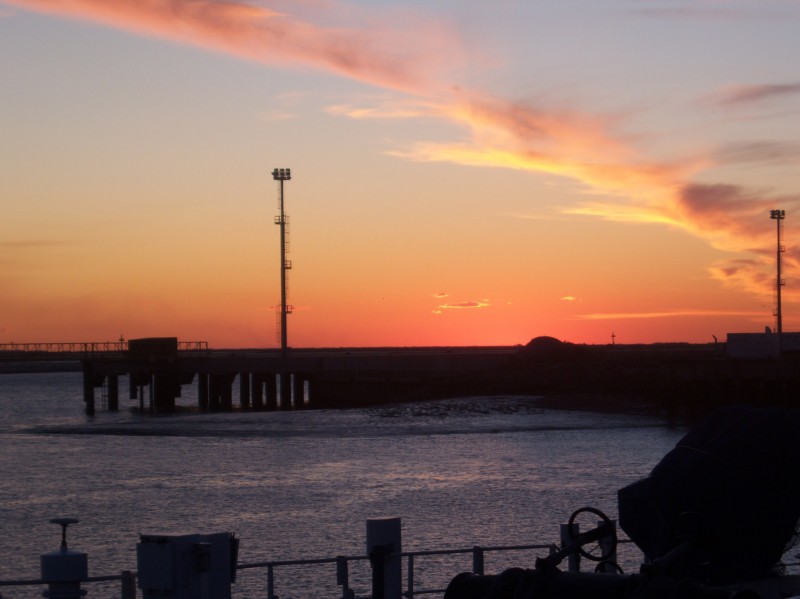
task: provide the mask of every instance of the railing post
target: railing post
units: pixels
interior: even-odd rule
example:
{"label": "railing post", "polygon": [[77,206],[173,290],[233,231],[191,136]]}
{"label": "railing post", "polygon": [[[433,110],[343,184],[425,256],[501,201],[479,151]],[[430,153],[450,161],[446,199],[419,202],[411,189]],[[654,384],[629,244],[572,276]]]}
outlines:
{"label": "railing post", "polygon": [[349,567],[347,558],[344,556],[337,556],[337,584],[342,587],[342,599],[354,599],[355,593],[349,586]]}
{"label": "railing post", "polygon": [[[600,570],[604,573],[615,573],[616,569],[615,565],[617,561],[616,545],[614,542],[615,532],[612,533],[603,537],[598,541],[601,549],[601,555],[608,556],[599,564]],[[616,520],[609,520],[612,526],[612,530],[616,532]],[[598,526],[602,526],[607,523],[599,519]]]}
{"label": "railing post", "polygon": [[407,558],[408,562],[407,581],[407,587],[406,594],[407,599],[413,599],[414,593],[414,556],[410,554]]}
{"label": "railing post", "polygon": [[473,546],[472,553],[473,551],[473,573],[479,575],[484,575],[484,553],[482,547],[478,546]]}
{"label": "railing post", "polygon": [[402,595],[401,532],[401,518],[396,518],[367,519],[367,552],[373,572],[372,599],[400,599]]}
{"label": "railing post", "polygon": [[[578,536],[580,531],[578,523],[573,523],[571,532],[569,524],[564,524],[560,525],[560,541],[562,549],[570,545],[573,539]],[[573,572],[580,572],[580,555],[577,551],[572,553],[568,557],[568,571]]]}
{"label": "railing post", "polygon": [[130,571],[125,570],[121,574],[121,599],[136,599],[136,576]]}
{"label": "railing post", "polygon": [[274,574],[273,567],[270,563],[267,567],[267,599],[278,599],[274,594]]}

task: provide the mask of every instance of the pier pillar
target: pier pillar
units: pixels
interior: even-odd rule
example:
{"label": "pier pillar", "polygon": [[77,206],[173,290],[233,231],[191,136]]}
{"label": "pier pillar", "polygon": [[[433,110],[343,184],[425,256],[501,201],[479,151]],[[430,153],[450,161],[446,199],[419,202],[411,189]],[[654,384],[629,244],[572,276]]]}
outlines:
{"label": "pier pillar", "polygon": [[267,375],[265,381],[266,407],[267,410],[274,410],[278,408],[276,375],[273,373]]}
{"label": "pier pillar", "polygon": [[236,375],[234,374],[227,375],[221,375],[221,400],[222,408],[227,411],[231,411],[233,406],[232,393],[232,387],[233,381]]}
{"label": "pier pillar", "polygon": [[220,408],[220,400],[219,379],[217,375],[209,374],[209,391],[208,406],[211,411],[218,411]]}
{"label": "pier pillar", "polygon": [[302,374],[296,373],[292,377],[292,385],[293,405],[294,409],[305,409],[305,380]]}
{"label": "pier pillar", "polygon": [[314,402],[316,390],[318,384],[315,377],[309,374],[306,379],[306,391],[308,403],[307,403],[306,407],[310,408],[316,405]]}
{"label": "pier pillar", "polygon": [[119,390],[118,375],[114,374],[109,374],[107,377],[107,391],[108,411],[119,411]]}
{"label": "pier pillar", "polygon": [[263,398],[264,376],[260,373],[252,373],[251,392],[251,404],[254,409],[259,410],[263,409]]}
{"label": "pier pillar", "polygon": [[282,371],[279,376],[280,378],[280,392],[279,409],[284,410],[291,409],[291,397],[292,391],[291,374]]}
{"label": "pier pillar", "polygon": [[249,372],[241,372],[239,376],[240,406],[242,409],[246,409],[250,407],[250,385],[251,381]]}
{"label": "pier pillar", "polygon": [[224,374],[210,374],[210,381],[209,390],[210,400],[209,402],[211,411],[220,409],[227,410],[232,410],[232,384],[236,374],[226,373]]}
{"label": "pier pillar", "polygon": [[149,382],[148,386],[149,392],[149,412],[152,413],[154,412],[155,388],[155,380],[154,382],[155,375],[151,373],[149,375]]}
{"label": "pier pillar", "polygon": [[129,393],[130,399],[138,399],[140,412],[144,412],[144,387],[146,386],[150,387],[151,381],[151,375],[148,373],[141,370],[132,370],[128,373],[129,383]]}
{"label": "pier pillar", "polygon": [[85,413],[91,417],[95,414],[94,378],[94,369],[91,361],[85,360],[83,363],[83,391],[85,407]]}
{"label": "pier pillar", "polygon": [[208,373],[202,373],[198,373],[198,408],[206,411],[209,407],[209,377]]}

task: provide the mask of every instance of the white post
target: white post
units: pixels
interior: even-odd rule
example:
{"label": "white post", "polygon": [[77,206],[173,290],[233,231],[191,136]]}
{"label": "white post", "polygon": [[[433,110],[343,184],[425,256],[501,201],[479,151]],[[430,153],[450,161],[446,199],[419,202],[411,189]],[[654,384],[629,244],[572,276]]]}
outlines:
{"label": "white post", "polygon": [[373,571],[373,599],[401,599],[402,595],[401,532],[401,520],[398,516],[394,518],[382,518],[368,519],[366,523],[367,551]]}

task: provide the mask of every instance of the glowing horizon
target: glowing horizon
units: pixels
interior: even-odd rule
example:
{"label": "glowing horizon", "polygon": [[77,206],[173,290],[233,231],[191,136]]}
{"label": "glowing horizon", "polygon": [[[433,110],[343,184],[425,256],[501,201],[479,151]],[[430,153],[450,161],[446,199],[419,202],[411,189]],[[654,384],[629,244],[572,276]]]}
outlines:
{"label": "glowing horizon", "polygon": [[[784,208],[784,330],[800,328],[800,281],[794,283],[800,252],[792,241],[794,209],[800,202],[797,96],[800,86],[789,61],[800,7],[775,1],[716,1],[713,12],[688,2],[674,11],[634,8],[619,0],[603,5],[488,9],[476,3],[461,15],[418,3],[167,0],[0,0],[6,106],[0,157],[7,166],[2,189],[8,202],[0,245],[3,249],[0,342],[157,336],[207,340],[217,347],[275,346],[273,305],[278,301],[277,231],[273,225],[272,167],[291,167],[294,177],[285,190],[292,227],[289,338],[295,346],[446,345],[514,345],[544,334],[575,342],[606,343],[613,328],[621,342],[700,341],[772,325],[776,239],[769,209]],[[774,43],[741,56],[730,51],[743,31],[753,40],[768,34]],[[555,33],[579,30],[593,51],[587,54]],[[625,45],[649,38],[647,48]]]}

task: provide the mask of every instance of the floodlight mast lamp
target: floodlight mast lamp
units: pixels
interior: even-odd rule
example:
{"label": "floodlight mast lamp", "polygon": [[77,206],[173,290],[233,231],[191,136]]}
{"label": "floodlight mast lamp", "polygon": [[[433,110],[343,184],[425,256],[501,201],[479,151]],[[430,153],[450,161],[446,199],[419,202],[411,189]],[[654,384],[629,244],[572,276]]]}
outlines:
{"label": "floodlight mast lamp", "polygon": [[776,288],[776,307],[775,311],[776,323],[776,331],[780,336],[782,333],[782,310],[781,293],[784,282],[781,275],[781,255],[785,250],[782,244],[782,222],[785,218],[785,210],[770,210],[770,218],[776,220],[777,238],[777,244],[776,261],[777,265]]}
{"label": "floodlight mast lamp", "polygon": [[287,315],[289,311],[287,304],[287,271],[290,266],[286,259],[287,244],[286,243],[286,216],[284,210],[284,182],[291,179],[291,170],[288,168],[275,168],[272,172],[273,179],[279,182],[279,204],[280,214],[274,221],[280,226],[281,292],[280,319],[280,331],[281,353],[283,357],[287,354],[288,346],[287,323]]}

